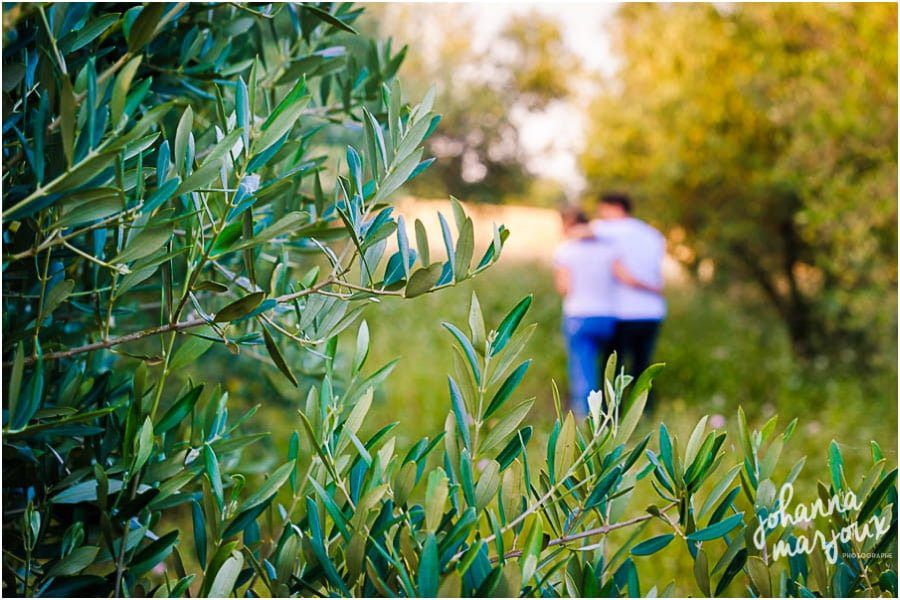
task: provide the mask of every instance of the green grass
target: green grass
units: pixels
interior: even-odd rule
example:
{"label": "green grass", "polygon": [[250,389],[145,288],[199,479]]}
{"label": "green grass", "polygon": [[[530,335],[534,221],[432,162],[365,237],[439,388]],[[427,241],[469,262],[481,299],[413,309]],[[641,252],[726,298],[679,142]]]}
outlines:
{"label": "green grass", "polygon": [[[816,480],[828,481],[827,448],[832,439],[837,440],[844,455],[848,480],[855,486],[871,461],[869,441],[877,439],[892,465],[897,462],[897,371],[888,369],[864,376],[821,365],[805,367],[792,357],[784,327],[765,307],[749,308],[745,299],[702,287],[680,287],[667,291],[670,309],[658,344],[655,361],[667,363],[655,383],[656,407],[643,421],[639,434],[658,429],[661,420],[684,443],[703,414],[723,416],[730,440],[736,440],[736,411],[742,405],[752,428],[759,428],[776,412],[779,416],[779,431],[796,417],[799,425],[783,453],[776,476],[782,478],[801,457],[807,456],[806,466],[796,484],[795,503],[815,500]],[[537,398],[530,420],[536,432],[530,452],[542,453],[554,412],[551,379],[565,392],[565,353],[560,332],[560,302],[552,287],[551,272],[542,264],[501,263],[482,277],[459,287],[409,301],[389,299],[365,311],[372,335],[369,368],[398,357],[399,365],[378,392],[371,417],[374,426],[397,420],[398,442],[409,443],[440,431],[449,408],[446,374],[450,369],[451,338],[439,323],[444,320],[463,326],[472,289],[478,294],[488,325],[495,325],[522,296],[534,293],[534,301],[526,321],[539,324],[523,356],[535,359],[517,395]],[[660,589],[675,578],[679,594],[699,595],[691,575],[692,563],[682,542],[674,543],[651,559],[635,557],[642,581],[658,583]],[[632,516],[661,501],[646,482],[638,485],[625,515]],[[637,539],[643,539],[666,532],[661,524],[653,523]],[[631,534],[622,531],[608,538],[613,550]],[[726,594],[741,595],[748,593],[732,584]],[[726,450],[739,457],[739,450],[730,445]],[[895,358],[881,364],[896,364]]]}
{"label": "green grass", "polygon": [[[730,440],[736,440],[736,412],[739,405],[746,411],[751,427],[759,429],[772,414],[779,413],[779,431],[796,417],[799,425],[784,451],[775,477],[783,477],[797,460],[806,455],[807,464],[796,484],[795,503],[814,500],[816,480],[828,480],[827,451],[831,439],[837,440],[844,456],[848,480],[855,486],[870,462],[870,440],[878,440],[891,465],[897,462],[897,381],[895,368],[862,375],[825,365],[805,366],[792,357],[783,325],[764,307],[753,307],[743,295],[688,285],[668,290],[670,313],[663,327],[654,360],[667,363],[655,383],[655,410],[646,416],[637,434],[658,430],[661,420],[684,444],[698,419],[706,414],[723,416]],[[390,422],[400,422],[395,431],[400,449],[441,431],[450,406],[446,378],[451,369],[451,336],[439,323],[447,320],[464,328],[471,291],[477,292],[488,326],[496,326],[510,308],[528,293],[535,297],[525,322],[538,325],[523,356],[534,360],[516,396],[537,398],[528,422],[536,428],[529,453],[543,453],[554,412],[551,381],[566,393],[565,354],[560,329],[560,301],[553,289],[551,273],[546,265],[503,261],[480,277],[457,287],[411,300],[387,298],[364,311],[371,332],[371,347],[365,371],[369,373],[391,360],[400,359],[394,371],[378,389],[366,427],[373,431]],[[289,385],[275,369],[254,362],[251,374],[245,362],[216,349],[203,363],[221,368],[223,383],[237,406],[262,404],[257,416],[246,428],[272,432],[272,437],[252,449],[254,471],[262,472],[284,461],[289,434],[301,428],[295,410],[303,405],[303,395]],[[697,596],[688,555],[681,542],[672,544],[651,559],[635,557],[642,581],[663,585],[678,575],[677,592]],[[637,486],[625,516],[639,515],[649,504],[662,504],[646,481]],[[338,374],[352,355],[356,326],[340,337]],[[639,535],[642,540],[665,531],[655,522]],[[615,549],[630,534],[623,531],[610,536],[610,548]],[[740,451],[729,443],[726,449],[736,460]],[[896,355],[896,339],[884,344]],[[747,591],[733,587],[726,593],[740,595]],[[302,377],[303,365],[292,364]],[[889,358],[879,364],[897,364]]]}
{"label": "green grass", "polygon": [[[647,421],[665,420],[669,428],[686,436],[697,419],[705,414],[721,414],[730,427],[740,404],[757,427],[777,411],[784,426],[796,416],[800,423],[791,448],[810,454],[811,461],[820,456],[822,467],[828,442],[834,437],[848,453],[848,461],[867,459],[869,440],[878,440],[886,451],[895,454],[897,418],[896,370],[862,376],[823,366],[805,368],[792,357],[783,325],[763,308],[748,309],[739,300],[709,289],[680,287],[668,291],[669,309],[654,359],[667,365],[656,381],[656,408]],[[517,394],[537,398],[531,420],[538,426],[553,417],[551,379],[565,391],[565,353],[560,332],[560,302],[552,287],[551,272],[543,264],[501,263],[479,279],[448,290],[409,301],[389,299],[368,308],[365,314],[371,333],[370,367],[399,357],[400,363],[378,392],[373,417],[402,421],[402,434],[417,437],[440,430],[449,407],[446,378],[451,358],[451,335],[439,325],[442,320],[464,325],[472,289],[478,294],[487,323],[495,325],[518,300],[531,292],[535,299],[525,320],[539,324],[523,356],[535,359]]]}

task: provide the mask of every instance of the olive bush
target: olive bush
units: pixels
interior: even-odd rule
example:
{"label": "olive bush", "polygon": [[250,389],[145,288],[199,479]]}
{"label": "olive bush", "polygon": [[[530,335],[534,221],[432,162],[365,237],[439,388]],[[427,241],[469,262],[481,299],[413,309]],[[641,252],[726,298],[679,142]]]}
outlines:
{"label": "olive bush", "polygon": [[[735,446],[702,419],[683,449],[666,428],[634,438],[657,365],[635,380],[610,362],[585,420],[560,409],[544,450],[526,421],[532,402],[515,393],[531,362],[521,358],[533,326],[523,324],[532,298],[522,298],[499,324],[488,326],[473,295],[466,325],[443,324],[457,353],[447,381],[448,414],[444,430],[401,449],[393,422],[379,429],[367,421],[374,390],[395,365],[368,366],[369,327],[357,318],[365,304],[389,296],[400,301],[459,283],[488,269],[499,257],[508,233],[502,226],[476,255],[472,221],[455,201],[452,220],[439,219],[445,247],[433,255],[421,221],[409,233],[390,205],[394,192],[428,166],[421,144],[438,123],[430,96],[413,105],[403,101],[395,74],[405,54],[354,32],[361,9],[325,4],[188,4],[100,5],[62,3],[4,6],[3,249],[3,593],[26,596],[572,596],[672,594],[675,584],[640,582],[636,564],[677,540],[694,561],[695,586],[702,594],[808,595],[896,594],[896,473],[873,442],[873,465],[857,485],[860,505],[833,518],[844,524],[888,521],[891,531],[843,541],[834,561],[821,549],[782,560],[767,551],[780,539],[796,546],[800,531],[766,524],[780,502],[776,486],[795,480],[804,461],[785,472],[778,461],[796,423],[777,433],[775,419],[753,432],[742,417]],[[199,382],[179,375],[216,345],[274,368],[306,394],[278,467],[261,476],[249,472],[246,455],[265,434],[254,433],[253,408],[235,418],[214,372]],[[852,488],[837,444],[831,444],[825,499]],[[636,486],[650,486],[660,501],[636,510],[631,499]],[[337,335],[356,326],[355,348],[339,353]],[[341,160],[329,160],[326,148],[349,141]],[[626,542],[612,545],[608,534],[629,531]],[[761,522],[763,545],[753,541]],[[649,537],[650,525],[667,532]]]}

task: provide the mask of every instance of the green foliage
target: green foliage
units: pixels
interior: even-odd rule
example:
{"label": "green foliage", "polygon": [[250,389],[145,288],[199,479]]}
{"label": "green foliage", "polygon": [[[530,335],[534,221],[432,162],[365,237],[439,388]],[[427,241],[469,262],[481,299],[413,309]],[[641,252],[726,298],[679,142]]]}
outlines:
{"label": "green foliage", "polygon": [[[769,311],[749,308],[705,285],[674,285],[667,293],[671,313],[662,330],[657,353],[668,365],[654,380],[655,410],[640,422],[634,435],[639,439],[657,429],[652,426],[660,419],[685,442],[704,413],[730,433],[723,447],[729,452],[737,447],[736,408],[743,403],[749,421],[763,423],[777,412],[785,425],[796,417],[800,419],[790,443],[785,445],[777,468],[783,476],[805,455],[806,463],[795,482],[794,504],[815,500],[817,480],[828,481],[826,458],[829,439],[839,439],[846,468],[858,478],[872,465],[868,440],[879,439],[884,449],[896,446],[894,399],[896,395],[896,372],[886,369],[876,377],[862,377],[853,371],[809,366],[792,358],[784,326]],[[408,445],[439,427],[447,412],[447,380],[434,365],[450,364],[455,353],[445,342],[453,337],[436,323],[440,316],[450,315],[461,330],[468,319],[467,304],[474,288],[487,322],[499,323],[511,307],[510,294],[535,293],[526,323],[537,320],[523,356],[535,358],[518,389],[523,397],[537,396],[526,422],[534,431],[528,447],[538,460],[555,421],[549,381],[564,372],[565,352],[559,330],[559,303],[552,286],[552,271],[543,263],[511,261],[508,255],[484,277],[448,291],[408,302],[385,302],[366,310],[372,336],[371,360],[401,359],[377,396],[371,414],[376,423],[415,411],[415,420],[404,419],[395,432]],[[676,540],[649,560],[635,560],[640,579],[663,589],[670,578],[676,580],[675,595],[686,596],[699,594],[692,573],[693,559]],[[718,478],[701,491],[693,508],[698,511],[712,495],[712,488],[732,472],[737,479],[736,459],[718,466]],[[645,480],[632,491],[631,504],[635,509],[660,503],[652,486]],[[636,542],[666,533],[667,525],[654,519]],[[629,539],[628,527],[611,533],[608,547],[614,549]],[[738,576],[725,595],[747,594]],[[742,496],[738,496],[739,511],[748,509]],[[714,564],[719,558],[711,548],[706,548]],[[827,520],[816,526],[828,533]],[[714,503],[703,513],[708,517],[715,507]],[[718,496],[720,502],[733,485]],[[273,435],[280,428],[273,423]]]}
{"label": "green foliage", "polygon": [[[475,254],[471,219],[455,204],[456,232],[443,222],[447,261],[429,262],[430,253],[411,245],[403,219],[392,216],[391,195],[427,165],[421,146],[434,121],[431,94],[414,107],[403,103],[394,76],[404,55],[370,42],[360,55],[343,46],[360,11],[346,5],[143,5],[117,13],[90,4],[19,5],[6,14],[3,231],[4,419],[4,593],[11,595],[163,596],[300,595],[581,595],[641,593],[635,559],[665,550],[679,537],[720,593],[741,573],[757,593],[766,580],[784,595],[895,592],[896,573],[881,555],[826,566],[819,555],[782,565],[762,560],[746,540],[759,511],[770,510],[778,460],[793,426],[776,436],[774,423],[740,434],[741,457],[728,462],[724,435],[699,423],[684,453],[663,424],[651,449],[651,435],[632,441],[656,368],[634,381],[610,363],[603,391],[593,395],[589,420],[558,414],[545,452],[536,452],[526,420],[533,403],[516,392],[529,361],[521,358],[531,329],[523,324],[532,297],[517,302],[496,325],[488,325],[474,295],[468,313],[468,330],[446,323],[457,355],[448,378],[449,399],[444,431],[401,447],[394,422],[372,433],[366,425],[375,387],[393,367],[390,363],[368,373],[369,328],[359,324],[351,361],[339,354],[338,335],[351,327],[364,305],[387,295],[403,301],[466,281],[498,260],[507,233],[501,226],[480,258]],[[264,434],[248,433],[256,407],[235,418],[215,373],[196,381],[178,376],[217,346],[270,366],[305,394],[288,445],[259,468],[246,459]],[[878,450],[865,482],[861,514],[895,518],[896,477]],[[310,142],[319,131],[348,128],[358,137],[331,176]],[[623,519],[633,487],[650,483],[662,504]],[[851,484],[837,443],[831,448],[832,491]],[[633,527],[637,533],[621,548],[607,548],[607,533]],[[893,532],[851,550],[866,553],[896,544]],[[672,528],[664,537],[638,538],[651,520]],[[742,498],[728,490],[740,469]],[[694,510],[701,498],[713,511],[709,517]]]}
{"label": "green foliage", "polygon": [[620,62],[615,83],[593,104],[590,143],[582,157],[583,168],[597,189],[623,188],[639,196],[640,212],[670,230],[674,254],[691,269],[715,267],[716,278],[726,283],[750,282],[788,326],[794,348],[803,357],[827,356],[870,365],[882,332],[896,329],[897,241],[897,8],[891,5],[835,5],[827,7],[785,4],[724,7],[709,5],[635,5],[622,7],[609,27]]}

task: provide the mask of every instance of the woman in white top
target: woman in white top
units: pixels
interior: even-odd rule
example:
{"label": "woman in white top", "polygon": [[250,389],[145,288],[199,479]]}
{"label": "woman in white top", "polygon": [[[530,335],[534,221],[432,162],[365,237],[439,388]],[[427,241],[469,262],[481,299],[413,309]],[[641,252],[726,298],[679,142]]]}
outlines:
{"label": "woman in white top", "polygon": [[590,235],[573,235],[587,228],[588,220],[583,212],[575,208],[565,210],[562,214],[564,232],[571,237],[557,248],[554,258],[556,288],[563,297],[563,330],[568,356],[568,375],[570,407],[577,416],[585,416],[588,411],[587,397],[592,390],[599,389],[600,361],[611,344],[616,325],[613,265],[617,259],[616,246],[611,239]]}

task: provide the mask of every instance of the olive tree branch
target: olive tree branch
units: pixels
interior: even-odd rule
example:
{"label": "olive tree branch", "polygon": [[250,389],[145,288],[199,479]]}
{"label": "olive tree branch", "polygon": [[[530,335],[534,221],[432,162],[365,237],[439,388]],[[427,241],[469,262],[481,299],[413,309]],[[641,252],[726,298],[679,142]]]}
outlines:
{"label": "olive tree branch", "polygon": [[[596,535],[604,535],[615,530],[638,524],[651,519],[656,515],[647,513],[624,521],[604,525],[573,534],[552,539],[548,542],[547,547],[557,546]],[[522,550],[513,550],[503,554],[504,559],[519,557],[522,553]],[[660,513],[665,513],[677,504],[673,502],[660,509]],[[587,547],[579,550],[587,549],[591,549],[591,547]],[[500,559],[495,558],[494,562]]]}
{"label": "olive tree branch", "polygon": [[[205,319],[196,317],[187,320],[170,323],[137,331],[62,351],[47,353],[43,354],[43,360],[48,361],[68,358],[88,352],[104,349],[149,337],[171,332],[177,332],[201,326],[209,322]],[[376,295],[389,295],[393,296],[402,295],[400,291],[382,290],[357,286],[337,279],[329,278],[308,288],[291,293],[282,295],[275,298],[276,303],[281,304],[298,298],[317,293],[325,293],[324,288],[331,285],[343,286]],[[25,357],[24,364],[31,364],[35,362],[35,357]],[[4,365],[12,364],[8,361]]]}
{"label": "olive tree branch", "polygon": [[124,211],[110,216],[90,225],[81,228],[64,235],[60,235],[60,229],[54,229],[52,233],[42,242],[37,246],[19,253],[11,255],[6,259],[11,262],[33,256],[45,249],[53,246],[60,245],[73,238],[96,229],[112,224],[120,225],[131,221],[130,217],[143,208],[143,203]]}
{"label": "olive tree branch", "polygon": [[[207,321],[201,318],[196,318],[174,323],[171,323],[134,332],[117,337],[104,340],[58,352],[47,353],[43,355],[43,360],[47,361],[67,358],[84,353],[112,347],[124,343],[134,341],[148,337],[162,334],[167,332],[178,331],[204,325]],[[36,361],[34,357],[26,357],[23,364],[31,364]],[[3,365],[11,364],[7,362]]]}

